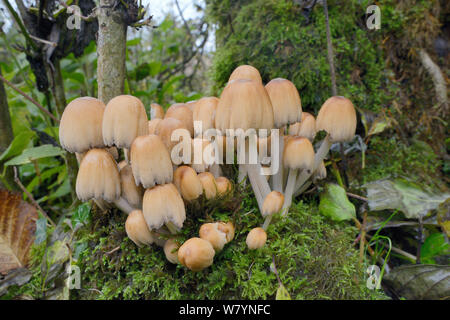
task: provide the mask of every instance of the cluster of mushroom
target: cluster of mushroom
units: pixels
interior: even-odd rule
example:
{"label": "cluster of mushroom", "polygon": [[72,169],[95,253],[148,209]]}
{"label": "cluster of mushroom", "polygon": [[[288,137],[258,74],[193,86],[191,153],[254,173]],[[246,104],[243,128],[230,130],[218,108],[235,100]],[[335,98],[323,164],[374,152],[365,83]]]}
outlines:
{"label": "cluster of mushroom", "polygon": [[[232,185],[228,178],[222,176],[220,162],[205,160],[205,151],[209,150],[214,159],[235,158],[234,148],[229,151],[228,146],[236,146],[237,136],[227,136],[229,130],[265,129],[271,132],[278,129],[275,142],[272,136],[256,136],[258,153],[270,153],[269,161],[258,154],[256,163],[249,164],[250,152],[249,141],[244,140],[245,161],[239,164],[238,183],[244,183],[248,177],[261,213],[265,220],[263,226],[250,230],[246,242],[249,249],[261,248],[266,243],[267,237],[266,231],[275,213],[287,214],[294,195],[299,194],[309,186],[309,179],[322,179],[327,175],[323,161],[333,143],[352,140],[356,127],[356,115],[353,104],[345,97],[331,97],[322,106],[316,119],[310,114],[302,111],[299,93],[290,80],[277,78],[264,85],[257,68],[245,65],[235,69],[220,97],[205,97],[197,101],[173,104],[165,111],[159,104],[151,104],[149,121],[144,105],[138,98],[128,95],[116,96],[105,105],[100,100],[89,97],[78,98],[69,103],[62,116],[59,130],[60,142],[63,148],[76,154],[80,164],[76,185],[76,192],[79,199],[83,201],[94,199],[101,208],[106,208],[111,202],[128,214],[126,229],[129,238],[139,246],[154,243],[163,247],[167,258],[170,262],[183,264],[193,271],[198,271],[212,264],[214,254],[234,237],[234,226],[220,222],[205,224],[199,230],[199,238],[191,238],[180,247],[172,236],[180,231],[186,218],[185,202],[196,201],[202,195],[207,199],[223,196],[232,190]],[[312,141],[319,130],[325,130],[328,134],[315,154]],[[215,130],[226,135],[218,135],[212,140],[202,134],[206,130]],[[281,164],[278,172],[267,172],[274,161]],[[200,149],[200,159],[191,160],[191,151]],[[117,163],[119,156],[118,148],[123,150],[124,160]]]}

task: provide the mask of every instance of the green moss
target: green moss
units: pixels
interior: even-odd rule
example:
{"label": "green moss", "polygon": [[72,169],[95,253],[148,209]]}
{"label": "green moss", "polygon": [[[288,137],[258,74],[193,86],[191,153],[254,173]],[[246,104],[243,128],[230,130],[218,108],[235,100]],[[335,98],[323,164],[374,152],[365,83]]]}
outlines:
{"label": "green moss", "polygon": [[[106,224],[85,235],[84,239],[88,242],[88,247],[81,255],[78,261],[82,274],[82,288],[71,298],[115,299],[274,299],[278,285],[276,275],[269,270],[273,257],[282,282],[294,299],[368,299],[385,297],[378,292],[368,290],[365,286],[365,275],[358,266],[358,254],[351,244],[357,233],[356,229],[348,224],[336,225],[319,215],[316,203],[308,204],[301,202],[295,206],[287,219],[278,221],[268,229],[268,244],[260,250],[250,251],[246,248],[245,238],[250,229],[262,223],[262,218],[257,210],[255,200],[246,193],[242,200],[242,206],[231,208],[229,203],[237,203],[233,199],[216,210],[210,210],[210,204],[199,205],[194,212],[189,208],[182,238],[196,236],[202,220],[208,221],[227,218],[234,221],[236,228],[236,238],[216,255],[212,266],[198,273],[192,272],[180,265],[173,265],[167,262],[162,249],[155,246],[142,248],[138,248],[127,238],[124,229],[125,215],[115,212],[103,220]],[[108,253],[118,247],[114,252]]]}

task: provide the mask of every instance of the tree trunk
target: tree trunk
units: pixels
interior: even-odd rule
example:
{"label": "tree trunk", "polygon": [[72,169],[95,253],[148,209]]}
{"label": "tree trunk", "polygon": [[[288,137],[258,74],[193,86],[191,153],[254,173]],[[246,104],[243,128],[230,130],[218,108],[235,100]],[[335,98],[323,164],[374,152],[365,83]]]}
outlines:
{"label": "tree trunk", "polygon": [[[3,82],[0,80],[0,154],[2,154],[8,147],[14,138],[8,104],[7,97]],[[10,190],[17,190],[17,187],[14,181],[14,177],[13,175],[12,168],[7,168],[5,175],[0,181],[0,188],[6,188]],[[3,171],[3,166],[4,165],[0,164],[0,175]],[[0,70],[0,76],[1,74],[1,68]]]}
{"label": "tree trunk", "polygon": [[113,8],[114,0],[100,0],[100,7],[98,13],[98,22],[99,26],[97,44],[97,53],[98,59],[97,68],[98,98],[106,104],[114,97],[118,95],[123,94],[124,90],[126,47],[126,42],[127,26],[122,17],[121,9]]}

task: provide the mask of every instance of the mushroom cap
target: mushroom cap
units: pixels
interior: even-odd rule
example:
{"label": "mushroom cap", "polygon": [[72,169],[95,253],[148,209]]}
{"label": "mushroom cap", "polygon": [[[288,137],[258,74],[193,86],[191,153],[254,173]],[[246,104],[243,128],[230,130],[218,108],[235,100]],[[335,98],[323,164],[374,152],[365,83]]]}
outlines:
{"label": "mushroom cap", "polygon": [[125,229],[128,236],[139,248],[143,245],[148,245],[153,244],[154,240],[153,236],[149,230],[141,210],[132,210],[128,216],[125,225]]}
{"label": "mushroom cap", "polygon": [[195,170],[188,166],[183,165],[178,167],[174,172],[174,183],[177,188],[182,196],[186,201],[190,201],[196,199],[203,193],[203,189],[202,184]]}
{"label": "mushroom cap", "polygon": [[182,129],[187,130],[190,136],[190,133],[183,124],[180,120],[173,118],[167,117],[160,121],[156,128],[155,132],[161,139],[168,150],[170,152],[172,151],[173,147],[177,145],[180,141],[172,141],[171,138],[172,134],[175,130]]}
{"label": "mushroom cap", "polygon": [[155,103],[151,103],[150,114],[150,118],[151,120],[158,119],[163,119],[164,117],[164,111],[162,107],[159,104]]}
{"label": "mushroom cap", "polygon": [[232,185],[230,181],[230,180],[225,177],[217,177],[215,180],[218,195],[222,196],[232,191]]}
{"label": "mushroom cap", "polygon": [[281,210],[284,203],[284,195],[281,193],[277,191],[273,191],[268,194],[264,200],[262,210],[262,216],[265,217],[269,215],[275,214]]}
{"label": "mushroom cap", "polygon": [[260,227],[259,227],[252,229],[247,236],[246,241],[248,248],[252,250],[262,248],[265,244],[267,239],[267,235],[264,229]]}
{"label": "mushroom cap", "polygon": [[104,114],[102,130],[104,143],[108,146],[115,145],[120,148],[129,148],[136,137],[148,134],[148,120],[144,106],[138,98],[130,95],[120,95],[110,100],[106,106]]}
{"label": "mushroom cap", "polygon": [[156,131],[157,127],[162,120],[163,119],[157,118],[156,118],[149,121],[148,122],[148,134],[156,134]]}
{"label": "mushroom cap", "polygon": [[121,183],[121,187],[122,197],[132,206],[139,209],[142,205],[143,190],[142,186],[136,184],[135,179],[133,175],[131,166],[127,164],[119,169]]}
{"label": "mushroom cap", "polygon": [[197,237],[193,237],[185,242],[178,250],[178,259],[180,263],[195,272],[200,271],[212,265],[215,251],[211,243],[207,241]]}
{"label": "mushroom cap", "polygon": [[168,239],[165,243],[163,248],[164,250],[165,255],[168,261],[173,264],[177,264],[179,263],[178,258],[178,254],[179,244],[173,239]]}
{"label": "mushroom cap", "polygon": [[215,121],[215,127],[223,132],[227,129],[243,129],[244,131],[248,129],[272,129],[274,124],[274,115],[270,99],[262,83],[249,80],[236,80],[229,83],[225,88],[222,93],[217,107]]}
{"label": "mushroom cap", "polygon": [[267,83],[265,87],[270,97],[273,109],[274,117],[274,123],[277,128],[280,128],[286,125],[300,121],[302,112],[301,101],[298,91],[293,83],[288,80],[280,78],[276,78]]}
{"label": "mushroom cap", "polygon": [[314,160],[315,156],[314,149],[311,143],[307,138],[296,136],[289,136],[286,141],[284,150],[283,155],[283,163],[284,167],[291,169],[297,169],[312,170],[314,165]]}
{"label": "mushroom cap", "polygon": [[289,126],[289,135],[295,135],[305,137],[309,139],[311,141],[313,141],[316,134],[316,122],[315,118],[311,114],[306,112],[302,112],[302,117],[301,122],[297,122]]}
{"label": "mushroom cap", "polygon": [[146,190],[143,199],[143,211],[144,217],[150,230],[159,229],[164,224],[170,222],[174,224],[177,227],[181,229],[186,218],[184,203],[176,187],[171,183],[168,184],[160,185]]}
{"label": "mushroom cap", "polygon": [[72,153],[76,152],[81,153],[93,148],[100,148],[104,147],[102,132],[102,124],[105,107],[104,103],[96,98],[88,97],[81,97],[73,100],[65,108],[61,118],[59,129],[59,140],[62,147],[66,150]]}
{"label": "mushroom cap", "polygon": [[78,198],[82,201],[86,201],[93,198],[98,199],[103,199],[108,202],[112,202],[118,199],[121,194],[121,186],[119,173],[117,165],[111,154],[104,149],[92,149],[86,153],[80,165],[76,181],[76,191]]}
{"label": "mushroom cap", "polygon": [[243,79],[256,81],[262,83],[262,79],[260,74],[258,70],[254,67],[249,65],[241,65],[234,69],[234,70],[230,76],[228,82],[234,81],[235,80],[239,80]]}
{"label": "mushroom cap", "polygon": [[192,137],[194,133],[193,120],[193,113],[192,111],[186,104],[182,103],[176,103],[169,107],[166,112],[165,117],[166,118],[173,118],[177,119],[182,122],[184,127],[190,132],[191,137]]}
{"label": "mushroom cap", "polygon": [[[202,133],[209,129],[215,128],[215,116],[218,103],[219,99],[215,97],[204,97],[196,102],[193,109],[193,121],[200,121],[202,124]],[[195,136],[201,133],[199,132],[194,132]]]}
{"label": "mushroom cap", "polygon": [[215,159],[215,145],[208,140],[203,138],[194,138],[191,143],[192,147],[192,161],[191,166],[195,171],[199,173],[204,172],[214,163]]}
{"label": "mushroom cap", "polygon": [[146,188],[152,187],[156,184],[163,184],[171,182],[173,178],[173,167],[169,153],[162,141],[157,135],[145,135],[136,138],[131,146],[130,159],[133,174],[135,179],[136,185],[142,184]]}
{"label": "mushroom cap", "polygon": [[316,121],[316,127],[317,131],[325,130],[330,136],[332,142],[342,142],[351,141],[355,135],[357,120],[356,113],[354,106],[350,100],[341,96],[334,96],[326,100],[319,111]]}
{"label": "mushroom cap", "polygon": [[218,229],[219,225],[218,221],[215,223],[206,223],[201,226],[199,232],[199,236],[203,239],[209,241],[212,245],[215,251],[217,252],[221,251],[226,243],[228,242],[226,233],[223,231]]}
{"label": "mushroom cap", "polygon": [[198,100],[193,100],[186,102],[186,106],[193,112],[196,104]]}
{"label": "mushroom cap", "polygon": [[216,197],[217,193],[217,189],[214,175],[209,172],[203,172],[198,174],[198,176],[202,185],[204,194],[205,194],[206,199],[211,199]]}

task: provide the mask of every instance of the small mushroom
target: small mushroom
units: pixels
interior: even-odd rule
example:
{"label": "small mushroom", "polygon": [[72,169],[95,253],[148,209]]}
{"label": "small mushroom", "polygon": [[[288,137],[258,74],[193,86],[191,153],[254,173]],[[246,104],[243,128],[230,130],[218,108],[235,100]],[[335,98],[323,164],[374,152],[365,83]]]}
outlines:
{"label": "small mushroom", "polygon": [[201,226],[199,233],[200,238],[209,241],[212,245],[216,252],[218,252],[222,250],[225,244],[229,243],[233,239],[234,235],[234,227],[231,222],[227,223],[221,222],[217,222],[213,223],[206,223]]}
{"label": "small mushroom", "polygon": [[201,182],[195,170],[188,166],[183,165],[177,168],[174,172],[174,184],[178,189],[183,198],[187,201],[191,201],[197,199],[203,192],[203,187]]}
{"label": "small mushroom", "polygon": [[301,122],[298,122],[293,124],[289,126],[289,135],[300,136],[308,138],[311,142],[313,141],[316,134],[316,121],[314,117],[314,116],[309,113],[305,112],[302,112],[302,117]]}
{"label": "small mushroom", "polygon": [[138,247],[145,245],[151,245],[154,241],[154,237],[148,228],[142,212],[141,210],[133,210],[128,216],[125,225],[125,229],[128,236]]}
{"label": "small mushroom", "polygon": [[247,236],[246,241],[246,243],[249,249],[253,250],[261,248],[265,245],[267,239],[267,235],[264,229],[259,227],[252,229]]}
{"label": "small mushroom", "polygon": [[249,65],[243,65],[239,66],[235,69],[234,70],[230,76],[228,82],[230,83],[231,81],[243,79],[256,81],[262,83],[262,79],[260,74],[258,70],[254,67]]}
{"label": "small mushroom", "polygon": [[178,259],[180,263],[195,272],[200,271],[212,265],[215,252],[213,247],[210,242],[200,238],[195,237],[186,241],[178,250]]}
{"label": "small mushroom", "polygon": [[182,103],[176,103],[169,107],[166,112],[165,117],[166,118],[173,118],[177,119],[182,122],[183,126],[190,132],[191,137],[193,137],[194,132],[193,121],[193,113],[192,111],[186,104]]}
{"label": "small mushroom", "polygon": [[162,120],[163,119],[155,118],[157,119],[153,119],[148,122],[148,134],[156,134],[156,131],[157,127]]}
{"label": "small mushroom", "polygon": [[135,208],[142,208],[143,187],[138,184],[136,184],[135,179],[133,175],[131,165],[126,164],[120,169],[121,191],[122,196],[129,204]]}
{"label": "small mushroom", "polygon": [[267,195],[263,203],[262,216],[266,218],[266,219],[262,228],[266,230],[268,226],[269,225],[273,215],[277,213],[281,210],[284,203],[285,198],[283,194],[277,191],[273,191]]}
{"label": "small mushroom", "polygon": [[205,97],[197,101],[193,109],[193,122],[197,121],[201,122],[202,126],[201,128],[202,132],[194,132],[194,137],[209,129],[215,128],[215,117],[217,106],[219,99],[215,97]]}
{"label": "small mushroom", "polygon": [[159,104],[155,103],[151,103],[150,108],[150,118],[151,120],[158,119],[163,119],[164,117],[164,111],[162,107]]}
{"label": "small mushroom", "polygon": [[219,196],[223,196],[232,191],[232,185],[230,181],[230,180],[225,177],[218,177],[215,179],[215,183],[217,188],[217,192]]}
{"label": "small mushroom", "polygon": [[217,189],[215,180],[214,175],[209,172],[203,172],[198,174],[198,176],[202,185],[203,191],[207,200],[211,199],[216,197],[217,193]]}
{"label": "small mushroom", "polygon": [[179,244],[173,239],[169,239],[165,242],[164,247],[164,252],[167,259],[170,263],[175,264],[179,264],[178,255]]}

